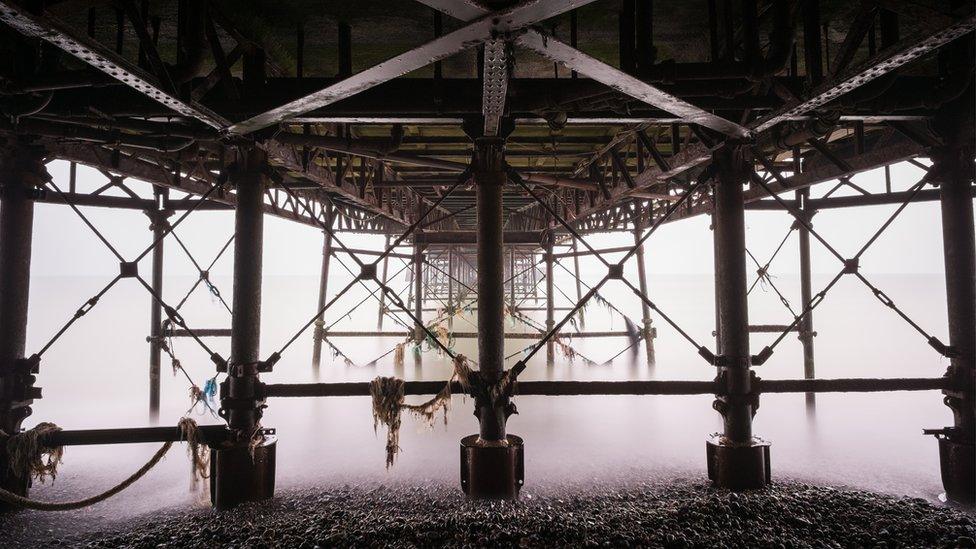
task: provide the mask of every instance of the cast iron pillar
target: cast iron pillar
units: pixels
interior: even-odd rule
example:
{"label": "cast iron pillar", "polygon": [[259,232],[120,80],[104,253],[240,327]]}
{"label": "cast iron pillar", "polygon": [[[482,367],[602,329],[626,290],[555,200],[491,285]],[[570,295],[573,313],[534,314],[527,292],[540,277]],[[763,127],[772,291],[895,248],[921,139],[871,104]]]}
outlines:
{"label": "cast iron pillar", "polygon": [[472,163],[476,191],[478,227],[477,231],[478,307],[478,347],[479,369],[476,384],[476,412],[480,426],[480,434],[467,436],[461,440],[461,487],[467,495],[477,498],[516,498],[523,481],[522,438],[506,434],[506,420],[515,410],[507,395],[492,390],[504,376],[504,260],[502,191],[506,181],[503,138],[476,138]]}
{"label": "cast iron pillar", "polygon": [[448,274],[447,278],[448,292],[447,309],[448,307],[448,325],[450,329],[453,329],[453,324],[454,312],[457,307],[454,304],[454,270],[455,265],[454,258],[454,250],[453,246],[449,246],[447,251],[448,255]]}
{"label": "cast iron pillar", "polygon": [[233,309],[230,359],[227,368],[228,377],[221,385],[221,416],[226,419],[233,436],[229,444],[213,449],[211,463],[211,499],[215,507],[228,508],[243,502],[267,499],[273,496],[275,476],[275,437],[265,437],[254,447],[252,443],[258,435],[264,405],[263,386],[258,377],[262,368],[260,353],[261,297],[263,240],[263,216],[266,158],[261,150],[251,147],[241,147],[230,175],[236,190]]}
{"label": "cast iron pillar", "polygon": [[[656,330],[653,326],[650,311],[650,307],[642,299],[642,312],[643,334],[645,344],[648,366],[653,366],[655,362],[654,338],[656,337]],[[637,268],[639,281],[639,289],[645,296],[648,295],[648,290],[645,261],[644,246],[640,241],[641,233],[639,222],[634,230],[636,249]]]}
{"label": "cast iron pillar", "polygon": [[[547,333],[553,329],[555,325],[554,312],[554,274],[553,267],[554,263],[553,246],[553,235],[549,234],[546,238],[545,247],[545,261],[546,269],[545,273],[546,283],[546,323],[545,325]],[[547,343],[546,354],[547,352],[547,365],[552,366],[554,363],[554,343],[552,337]]]}
{"label": "cast iron pillar", "polygon": [[[329,232],[323,231],[323,239],[322,258],[320,270],[320,279],[317,310],[321,310],[325,307],[327,300],[329,271],[332,252],[332,238]],[[313,371],[318,373],[321,362],[321,354],[325,323],[325,314],[321,313],[315,321],[312,362],[313,364]],[[326,206],[326,222],[331,228],[332,214],[332,210],[331,206]]]}
{"label": "cast iron pillar", "polygon": [[[12,435],[20,432],[22,421],[32,413],[30,406],[34,398],[40,398],[40,389],[33,387],[38,364],[35,360],[25,359],[33,219],[35,189],[48,177],[42,161],[42,151],[16,142],[2,143],[3,151],[0,155],[0,431]],[[22,478],[12,473],[8,466],[4,443],[0,445],[0,487],[20,495],[27,495],[31,482],[30,477]]]}
{"label": "cast iron pillar", "polygon": [[949,339],[952,356],[946,376],[951,382],[953,388],[945,390],[945,403],[953,411],[954,425],[938,432],[942,478],[947,498],[952,501],[970,505],[976,502],[976,453],[973,448],[976,437],[976,326],[976,244],[974,240],[974,214],[972,193],[973,169],[973,148],[971,139],[958,139],[951,135],[946,147],[933,151],[934,166],[930,171],[931,179],[940,185]]}
{"label": "cast iron pillar", "polygon": [[716,361],[719,382],[725,392],[715,400],[714,407],[723,416],[724,426],[723,433],[710,438],[707,443],[707,460],[709,477],[717,487],[739,490],[759,488],[769,484],[769,463],[768,444],[752,435],[752,419],[758,404],[758,394],[753,391],[749,337],[745,242],[744,207],[742,186],[748,179],[748,167],[741,147],[731,143],[713,153],[713,164],[716,169],[716,180],[714,184],[714,241],[716,261],[716,295],[719,306],[719,332],[721,352]]}
{"label": "cast iron pillar", "polygon": [[509,299],[511,311],[513,315],[516,307],[516,270],[515,249],[513,245],[510,249],[509,258],[509,276],[510,280],[509,293]]}
{"label": "cast iron pillar", "polygon": [[[164,187],[153,186],[153,192],[156,205],[155,209],[144,211],[150,221],[150,226],[155,244],[152,253],[152,270],[151,285],[154,292],[157,296],[163,296],[164,248],[164,237],[169,227],[168,218],[173,214],[172,210],[167,209],[168,189]],[[162,305],[155,299],[150,300],[150,310],[151,321],[149,341],[150,345],[149,368],[149,408],[150,422],[154,424],[158,423],[160,406],[160,389],[163,342]]]}
{"label": "cast iron pillar", "polygon": [[[578,248],[576,239],[573,239],[572,244],[572,248],[574,267],[574,275],[576,291],[576,299],[577,303],[582,300],[583,295],[579,261]],[[581,307],[578,313],[579,325],[581,331],[585,330],[585,317],[583,309]]]}
{"label": "cast iron pillar", "polygon": [[[386,302],[385,299],[385,292],[380,291],[379,294],[379,306],[377,324],[377,330],[381,331],[383,327],[383,322],[385,315]],[[389,256],[383,257],[382,266],[381,282],[384,286],[387,284],[388,276]],[[386,235],[385,240],[384,250],[388,248],[391,240],[389,235]]]}
{"label": "cast iron pillar", "polygon": [[423,288],[424,266],[423,248],[421,244],[414,243],[413,256],[414,272],[413,283],[414,315],[417,320],[414,327],[414,341],[418,346],[424,342],[426,335],[422,322],[423,316]]}
{"label": "cast iron pillar", "polygon": [[[801,301],[804,307],[812,301],[812,271],[810,249],[810,232],[803,224],[797,223],[799,246]],[[809,310],[799,324],[799,338],[802,346],[803,356],[803,374],[805,379],[815,379],[814,348],[814,335],[813,312]],[[812,226],[812,218],[816,212],[810,209],[808,204],[809,196],[809,188],[796,191],[795,196],[801,214],[804,221]],[[807,409],[812,411],[816,405],[816,393],[806,393],[805,397]]]}

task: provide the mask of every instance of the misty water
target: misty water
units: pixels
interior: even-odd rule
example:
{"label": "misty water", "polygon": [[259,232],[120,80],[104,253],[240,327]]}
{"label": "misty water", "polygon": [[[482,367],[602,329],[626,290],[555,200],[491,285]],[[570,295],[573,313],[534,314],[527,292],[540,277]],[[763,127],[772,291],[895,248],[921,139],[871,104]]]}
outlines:
{"label": "misty water", "polygon": [[[753,431],[771,442],[773,476],[915,496],[935,501],[941,490],[936,442],[921,430],[952,423],[938,391],[817,395],[815,412],[807,409],[803,394],[763,395]],[[720,416],[711,409],[712,396],[516,396],[519,414],[509,420],[509,431],[525,438],[526,494],[544,484],[704,477],[706,436],[720,429]],[[432,429],[405,415],[399,458],[393,468],[385,468],[383,430],[375,434],[369,398],[271,398],[262,423],[278,430],[278,489],[361,481],[392,483],[457,480],[459,438],[478,431],[471,399],[455,395],[447,424],[439,422]],[[38,382],[44,392],[24,426],[51,420],[66,429],[148,426],[148,294],[135,282],[123,281],[44,355]],[[815,312],[817,377],[937,377],[948,365],[917,332],[877,301],[855,278],[845,276]],[[900,220],[863,260],[865,274],[927,330],[945,340],[945,295],[937,205],[927,204]],[[682,274],[688,265],[710,265],[712,252],[707,217],[667,226],[648,243],[651,298],[696,340],[714,348],[713,278],[706,270]],[[571,345],[599,366],[557,355],[556,365],[547,368],[543,351],[532,360],[520,380],[712,379],[716,373],[677,332],[655,316],[657,360],[653,368],[647,365],[642,344],[608,364],[601,364],[629,344],[625,338],[577,339]],[[269,219],[266,242],[261,355],[277,350],[314,312],[319,280],[308,272],[287,276],[289,264],[318,265],[320,234],[310,227],[284,228],[285,222]],[[351,367],[325,350],[320,371],[311,368],[311,331],[302,335],[264,379],[268,383],[368,381],[379,375],[428,380],[447,380],[452,364],[432,351],[424,354],[419,369],[408,352],[405,367],[396,371],[390,354],[373,366],[362,366],[395,346],[397,338],[337,338],[332,342],[357,364]],[[36,268],[31,288],[28,352],[34,352],[91,295],[112,278],[113,257],[102,251],[85,260],[108,267],[104,274],[81,263],[59,275]],[[155,444],[68,447],[57,480],[31,490],[36,499],[62,500],[91,494],[113,485],[139,467],[159,446]],[[201,504],[190,490],[190,465],[181,445],[137,484],[107,502],[82,512],[87,517],[123,518],[158,509]],[[34,264],[53,265],[93,238],[59,206],[38,206]],[[858,249],[893,206],[818,215],[818,226],[846,252]],[[233,229],[230,213],[207,213],[212,222],[189,222],[178,231],[201,262],[208,262]],[[763,262],[790,226],[784,214],[749,214],[749,243]],[[199,289],[181,311],[190,327],[229,328],[229,313],[207,292]],[[92,210],[90,215],[120,237],[134,234],[122,251],[134,253],[149,242],[144,216]],[[766,379],[802,378],[802,354],[796,335],[792,333],[757,374]],[[187,379],[171,373],[164,362],[161,425],[175,425],[190,404]],[[752,324],[787,324],[792,318],[769,287],[758,284],[749,297]],[[796,310],[799,306],[795,232],[769,272]],[[196,280],[181,251],[167,240],[167,270],[164,297],[173,304]],[[189,338],[175,343],[176,355],[199,386],[214,373],[207,355]],[[633,319],[640,319],[640,304],[622,284],[610,282],[600,294]],[[623,330],[624,320],[594,302],[585,311],[586,330]],[[335,330],[376,329],[377,303],[371,300],[354,310]],[[823,287],[840,266],[816,249],[814,292]],[[229,301],[231,293],[230,252],[214,269],[213,281]],[[366,296],[359,288],[336,303],[327,316],[330,323]],[[582,261],[583,280],[594,284],[603,274],[594,259]],[[597,248],[626,244],[630,235],[593,235]],[[557,266],[555,284],[573,298],[576,290],[569,274]],[[334,293],[351,278],[334,262],[329,286]],[[191,414],[201,425],[221,422],[199,406]],[[476,358],[475,340],[457,340],[456,351]],[[472,314],[454,320],[456,331],[476,331]],[[358,247],[382,245],[379,237],[348,237]],[[775,334],[753,334],[753,353],[772,340]],[[229,351],[226,337],[206,340],[225,357]],[[508,339],[505,348],[509,354],[528,346],[527,340]],[[396,289],[408,286],[404,273],[389,284]],[[507,324],[509,331],[533,331],[522,324]],[[560,295],[556,306],[567,307],[570,301]],[[545,313],[528,313],[541,323]],[[400,329],[387,318],[385,329]],[[636,275],[632,259],[626,275]],[[122,215],[125,223],[106,223]],[[403,265],[394,259],[391,272]]]}

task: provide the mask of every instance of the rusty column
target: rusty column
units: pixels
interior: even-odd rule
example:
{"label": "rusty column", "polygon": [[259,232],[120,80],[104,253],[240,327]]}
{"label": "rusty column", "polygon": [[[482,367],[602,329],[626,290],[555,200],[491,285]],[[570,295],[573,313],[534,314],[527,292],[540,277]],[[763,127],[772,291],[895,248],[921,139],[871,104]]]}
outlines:
{"label": "rusty column", "polygon": [[510,249],[509,260],[509,271],[508,278],[510,278],[509,295],[510,308],[512,309],[512,313],[514,314],[514,310],[516,306],[516,272],[515,249],[513,245]]}
{"label": "rusty column", "polygon": [[[554,264],[553,247],[553,235],[549,234],[546,238],[545,246],[546,308],[546,322],[545,326],[547,332],[553,329],[555,325],[554,312],[554,275],[553,268]],[[547,360],[547,365],[552,366],[555,358],[553,338],[547,342],[546,352]]]}
{"label": "rusty column", "polygon": [[725,387],[725,394],[716,398],[714,408],[722,414],[724,425],[723,434],[711,437],[707,443],[708,476],[718,488],[749,489],[765,486],[769,482],[768,445],[752,435],[752,419],[758,404],[758,395],[753,392],[749,336],[745,241],[744,208],[742,185],[748,180],[748,168],[741,145],[729,144],[713,153],[713,163],[717,171],[714,187],[714,241],[716,261],[716,291],[719,308],[719,330],[721,354],[717,357],[718,381]]}
{"label": "rusty column", "polygon": [[[953,388],[945,391],[945,402],[953,412],[954,425],[936,432],[939,442],[942,479],[947,498],[955,502],[969,504],[976,502],[976,453],[973,446],[976,441],[976,330],[976,238],[974,234],[974,214],[972,193],[973,171],[973,157],[972,118],[959,115],[972,109],[944,109],[945,119],[937,121],[946,145],[931,152],[934,164],[929,173],[930,180],[940,185],[949,339],[952,357],[946,376],[953,381]],[[959,128],[959,121],[969,119],[968,128]]]}
{"label": "rusty column", "polygon": [[[580,269],[578,251],[578,245],[576,239],[572,239],[572,248],[574,267],[574,275],[576,291],[576,301],[578,302],[582,300],[583,293],[582,290],[582,282],[580,276]],[[579,322],[579,326],[581,331],[585,330],[585,322],[583,309],[581,308],[578,314]]]}
{"label": "rusty column", "polygon": [[211,463],[211,500],[215,507],[227,508],[243,502],[266,499],[273,496],[275,472],[275,439],[267,436],[256,447],[250,448],[259,428],[264,406],[263,385],[258,378],[262,365],[260,353],[261,304],[263,249],[263,208],[264,204],[266,156],[258,148],[242,146],[238,150],[236,164],[232,167],[231,180],[236,190],[233,307],[231,350],[226,380],[221,384],[221,417],[225,418],[233,435],[231,444],[213,449]]}
{"label": "rusty column", "polygon": [[[379,306],[377,324],[377,330],[381,331],[383,326],[383,322],[385,315],[386,302],[385,301],[385,292],[379,292]],[[386,285],[388,278],[388,268],[389,256],[383,257],[382,268],[381,281],[383,285]],[[385,240],[384,250],[388,248],[391,240],[389,235],[386,235]]]}
{"label": "rusty column", "polygon": [[447,251],[448,255],[447,283],[448,287],[448,298],[447,302],[448,308],[448,325],[450,329],[453,329],[453,322],[455,306],[454,305],[454,268],[455,264],[454,259],[454,250],[453,246],[450,246]]}
{"label": "rusty column", "polygon": [[[328,291],[328,281],[330,265],[332,253],[332,236],[327,232],[323,230],[323,242],[317,310],[321,310],[326,306]],[[313,371],[318,372],[321,362],[321,354],[325,324],[324,313],[315,320],[312,361],[313,367]],[[333,211],[331,206],[327,206],[325,210],[325,223],[331,228]]]}
{"label": "rusty column", "polygon": [[504,293],[503,190],[506,180],[504,160],[504,138],[476,138],[473,160],[473,171],[476,190],[478,228],[477,232],[478,306],[478,348],[479,370],[474,391],[476,395],[476,412],[480,426],[480,434],[467,436],[461,440],[461,481],[464,493],[477,498],[515,498],[522,483],[522,438],[505,433],[507,418],[515,410],[506,395],[497,395],[493,389],[504,376]]}
{"label": "rusty column", "polygon": [[413,253],[414,272],[413,283],[414,315],[420,322],[415,322],[414,333],[414,337],[415,343],[419,345],[424,342],[426,336],[422,322],[424,294],[423,289],[424,265],[423,248],[421,244],[415,243]]}
{"label": "rusty column", "polygon": [[[166,201],[168,197],[168,189],[164,187],[154,186],[153,189],[156,208],[145,212],[149,218],[155,246],[152,253],[152,275],[151,283],[154,293],[159,296],[163,296],[164,248],[164,242],[163,237],[169,226],[168,218],[174,213],[166,208]],[[150,306],[151,321],[149,342],[150,346],[149,369],[149,408],[151,424],[158,424],[160,404],[160,382],[163,340],[162,307],[156,299],[151,299]]]}
{"label": "rusty column", "polygon": [[[801,300],[804,307],[812,300],[812,273],[810,249],[810,232],[804,224],[797,223],[799,242],[800,276],[801,288]],[[809,310],[799,324],[799,338],[801,342],[803,353],[803,370],[805,379],[815,379],[813,316],[813,312]],[[810,209],[808,204],[809,196],[809,187],[796,191],[795,196],[801,213],[805,222],[812,225],[812,218],[816,212]],[[805,397],[807,409],[812,411],[816,405],[816,393],[806,393]]]}
{"label": "rusty column", "polygon": [[[642,299],[642,315],[643,333],[645,344],[648,366],[653,366],[655,362],[654,338],[656,337],[656,331],[652,324],[652,320],[650,312],[650,307]],[[644,247],[640,240],[641,234],[640,221],[635,221],[636,226],[634,231],[636,250],[637,267],[639,282],[639,289],[644,295],[648,295],[648,290],[645,261]]]}
{"label": "rusty column", "polygon": [[[0,141],[4,146],[0,155],[0,430],[12,434],[20,432],[22,421],[32,413],[30,406],[34,398],[40,398],[40,389],[33,387],[38,365],[36,361],[25,359],[34,203],[33,199],[35,187],[43,182],[47,174],[42,162],[43,151],[21,143]],[[0,487],[17,494],[26,496],[32,479],[17,477],[9,470],[4,445],[0,445]]]}

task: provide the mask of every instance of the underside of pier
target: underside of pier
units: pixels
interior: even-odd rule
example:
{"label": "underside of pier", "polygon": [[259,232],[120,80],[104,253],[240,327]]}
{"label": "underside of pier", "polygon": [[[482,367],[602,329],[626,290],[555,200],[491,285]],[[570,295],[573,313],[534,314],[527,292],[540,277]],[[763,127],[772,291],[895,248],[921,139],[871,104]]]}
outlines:
{"label": "underside of pier", "polygon": [[[44,373],[44,353],[121,280],[135,280],[151,304],[148,368],[150,418],[158,416],[160,367],[174,337],[190,338],[211,357],[222,425],[194,433],[210,450],[211,498],[217,508],[271,497],[275,491],[275,430],[262,424],[263,410],[277,398],[363,396],[393,399],[397,415],[404,395],[471,394],[479,429],[460,441],[462,490],[474,498],[517,498],[532,443],[505,430],[518,395],[712,394],[723,431],[705,440],[708,476],[716,486],[736,490],[763,489],[771,479],[771,447],[751,429],[763,392],[815,393],[904,390],[941,391],[954,424],[926,432],[937,437],[947,498],[973,503],[976,426],[976,256],[974,249],[974,3],[915,0],[397,0],[238,2],[219,0],[0,0],[0,431],[12,440],[22,436]],[[950,365],[944,375],[929,378],[819,379],[815,373],[813,311],[842,277],[858,279],[891,313],[899,316]],[[55,203],[74,210],[119,260],[119,273],[39,348],[26,348],[34,203]],[[922,201],[940,202],[945,262],[947,334],[919,324],[859,268],[859,258],[905,208]],[[384,378],[368,383],[275,384],[273,372],[297,338],[314,336],[313,369],[332,338],[395,336],[418,348],[425,345],[453,358],[456,370],[446,384]],[[663,224],[711,215],[715,264],[715,341],[697,341],[655,303],[645,270],[645,244]],[[532,357],[544,350],[549,364],[573,355],[573,338],[628,336],[654,366],[656,330],[675,330],[717,374],[713,381],[517,382]],[[318,304],[296,323],[295,336],[270,350],[260,348],[263,221],[269,215],[316,228],[324,236]],[[229,310],[228,327],[199,327],[163,298],[164,251],[184,218],[232,209],[236,225],[223,250],[233,250],[233,287],[225,303],[208,276],[207,262],[194,259],[201,281]],[[770,267],[746,249],[745,220],[750,210],[776,210],[788,216],[798,237],[802,294],[783,325],[750,325],[748,292]],[[817,211],[883,204],[898,208],[854,256],[843,255],[813,227]],[[144,211],[151,221],[153,243],[136,257],[126,257],[85,217],[89,207]],[[609,284],[626,286],[643,309],[633,332],[587,332],[582,309]],[[44,431],[40,447],[181,440],[186,428],[124,426],[99,431]],[[353,288],[365,288],[378,306],[376,332],[335,330],[335,302]],[[791,334],[803,343],[803,379],[762,380],[756,371]],[[856,174],[904,162],[923,168],[921,181],[888,183],[886,192],[868,192],[850,180]],[[0,444],[0,501],[29,506],[30,475],[7,465],[17,457]],[[811,239],[836,258],[837,276],[823,289],[813,289],[810,272]],[[535,310],[546,314],[530,333],[506,334],[505,321]],[[106,185],[90,192],[75,185],[75,165],[99,169]],[[377,251],[345,246],[348,233],[384,235],[387,246]],[[587,235],[616,232],[629,235],[624,247],[597,250]],[[580,283],[579,258],[598,261],[604,274],[593,284]],[[412,274],[407,300],[388,285],[400,263]],[[477,332],[454,332],[451,319],[462,311],[477,314]],[[506,362],[505,338],[532,340],[515,362]],[[70,180],[51,178],[45,165],[55,159],[71,162]],[[455,354],[453,338],[477,339],[477,358]],[[339,259],[355,276],[345,287],[329,284]],[[558,269],[575,277],[575,287],[564,293],[553,282]],[[778,335],[761,350],[749,340],[757,331]],[[213,351],[207,341],[230,338],[229,357]],[[151,199],[133,190],[136,184],[152,185]],[[572,306],[555,306],[557,290]],[[636,261],[636,278],[623,268]]]}

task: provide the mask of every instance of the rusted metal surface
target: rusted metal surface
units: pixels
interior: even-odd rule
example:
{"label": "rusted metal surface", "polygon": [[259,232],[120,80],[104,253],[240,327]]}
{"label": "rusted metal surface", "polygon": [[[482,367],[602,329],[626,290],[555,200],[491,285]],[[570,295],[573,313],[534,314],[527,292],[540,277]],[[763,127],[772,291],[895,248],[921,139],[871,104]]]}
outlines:
{"label": "rusted metal surface", "polygon": [[532,0],[481,19],[405,53],[351,76],[334,85],[228,127],[227,131],[233,134],[246,134],[289,119],[349,97],[382,83],[446,58],[484,42],[494,34],[506,34],[588,3],[594,0]]}
{"label": "rusted metal surface", "polygon": [[[724,388],[715,381],[655,380],[635,381],[595,381],[520,381],[516,387],[518,395],[529,396],[618,395],[694,395],[721,394]],[[948,382],[945,378],[870,378],[759,380],[753,385],[757,391],[768,393],[883,392],[894,391],[937,391],[947,388]],[[268,398],[336,397],[369,396],[368,382],[338,382],[334,383],[284,384],[267,384],[265,393]],[[443,389],[443,381],[406,381],[404,387],[406,395],[432,395]],[[452,392],[463,393],[463,388],[457,382],[452,388]]]}
{"label": "rusted metal surface", "polygon": [[64,25],[49,16],[37,16],[15,3],[6,0],[0,3],[0,20],[26,35],[44,40],[78,59],[167,107],[175,112],[199,121],[215,129],[225,128],[230,122],[218,114],[197,103],[184,101],[171,92],[165,91],[157,80],[138,67],[93,40],[76,36],[64,29]]}

